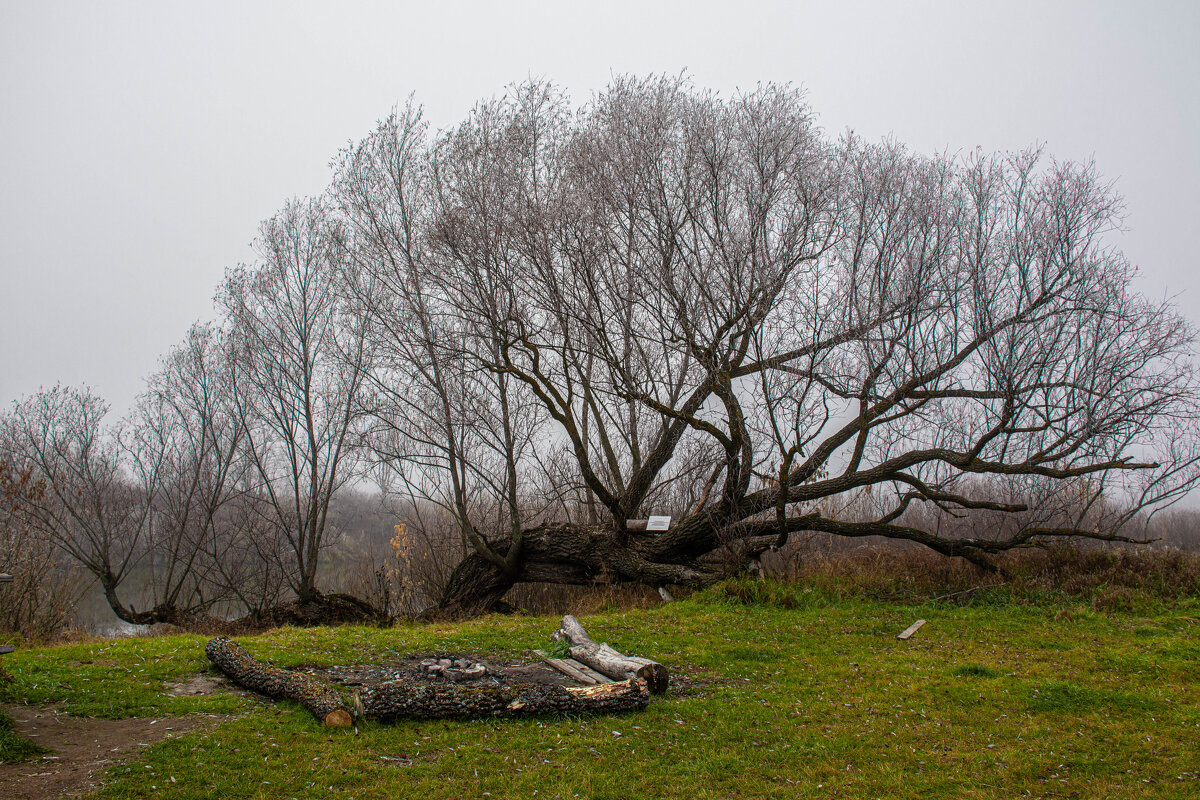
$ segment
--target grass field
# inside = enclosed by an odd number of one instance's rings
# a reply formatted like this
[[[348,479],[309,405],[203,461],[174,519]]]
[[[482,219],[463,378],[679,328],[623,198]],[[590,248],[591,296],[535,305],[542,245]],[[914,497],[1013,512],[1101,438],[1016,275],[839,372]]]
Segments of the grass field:
[[[855,797],[944,798],[970,797],[1193,798],[1200,796],[1200,602],[1194,598],[1107,614],[1081,602],[912,604],[832,597],[817,590],[742,581],[656,609],[599,613],[581,619],[592,634],[625,651],[657,657],[681,680],[643,713],[619,717],[369,724],[358,733],[324,730],[299,707],[228,695],[171,698],[165,686],[208,669],[198,635],[129,639],[18,651],[5,662],[13,682],[0,689],[5,702],[61,703],[69,713],[112,718],[196,713],[229,715],[216,727],[142,749],[138,759],[110,769],[100,797],[659,798]],[[284,629],[241,639],[253,654],[281,665],[373,663],[415,653],[465,653],[514,657],[546,644],[557,619],[493,616],[457,625]],[[894,636],[920,616],[929,623],[906,643]]]

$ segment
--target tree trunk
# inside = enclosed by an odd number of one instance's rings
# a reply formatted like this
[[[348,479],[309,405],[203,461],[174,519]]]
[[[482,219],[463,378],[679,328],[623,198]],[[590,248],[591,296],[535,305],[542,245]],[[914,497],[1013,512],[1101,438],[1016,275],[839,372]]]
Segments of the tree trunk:
[[[572,615],[565,615],[561,627],[553,636],[556,640],[565,640],[571,645],[570,652],[572,658],[606,676],[615,680],[637,678],[645,681],[652,692],[657,693],[665,692],[669,684],[669,675],[667,669],[659,663],[646,658],[626,656],[605,643],[599,644],[591,639],[581,624]]]
[[[335,689],[327,683],[303,674],[271,666],[255,659],[240,645],[224,637],[210,639],[205,648],[206,656],[225,674],[239,685],[273,698],[294,700],[308,710],[324,725],[334,727],[350,727],[353,723],[351,712]]]
[[[297,599],[291,602],[256,610],[239,619],[234,623],[251,627],[292,625],[298,627],[308,627],[320,625],[355,624],[385,624],[388,620],[387,613],[350,594],[318,594],[306,600]]]
[[[439,605],[425,612],[427,617],[450,618],[472,617],[492,611],[515,583],[514,579],[493,562],[478,553],[470,553],[459,563],[448,580]]]
[[[631,525],[618,533],[610,526],[593,527],[571,524],[541,525],[522,531],[520,560],[510,574],[477,552],[468,555],[453,571],[438,606],[426,613],[427,618],[471,616],[490,611],[515,582],[535,582],[581,585],[616,583],[639,583],[654,588],[671,585],[702,589],[735,569],[745,569],[764,552],[778,545],[780,534],[776,520],[736,521],[736,514],[724,528],[711,518],[700,515],[687,518],[665,532],[648,532],[643,525]],[[1026,539],[982,543],[973,539],[942,539],[923,531],[882,522],[848,523],[815,512],[787,520],[787,532],[816,531],[847,537],[883,536],[918,543],[947,556],[962,557],[991,571],[998,570],[985,556],[1020,546]],[[504,555],[504,544],[490,543],[491,550]]]
[[[405,681],[390,681],[365,690],[361,697],[365,717],[378,720],[496,717],[516,717],[552,713],[613,713],[645,709],[651,696],[646,683],[636,678],[620,682],[581,687],[566,687],[555,684],[527,684],[492,686],[433,685],[417,684]]]
[[[124,622],[136,625],[149,625],[161,623],[181,624],[187,616],[174,605],[160,604],[149,610],[140,612],[125,606],[120,600],[117,594],[118,584],[115,579],[101,576],[100,581],[107,601],[115,615]]]
[[[637,533],[624,545],[619,544],[611,529],[568,525],[547,525],[528,529],[522,533],[521,559],[513,574],[507,574],[493,562],[478,553],[471,553],[456,567],[447,583],[438,606],[426,615],[432,617],[453,617],[473,616],[491,611],[512,585],[518,582],[542,582],[579,585],[591,585],[620,582],[637,582],[652,586],[668,584],[701,588],[719,578],[717,573],[698,568],[695,558],[711,550],[710,534],[697,544],[692,537],[673,531],[669,534]],[[494,550],[503,553],[503,546],[492,545]]]

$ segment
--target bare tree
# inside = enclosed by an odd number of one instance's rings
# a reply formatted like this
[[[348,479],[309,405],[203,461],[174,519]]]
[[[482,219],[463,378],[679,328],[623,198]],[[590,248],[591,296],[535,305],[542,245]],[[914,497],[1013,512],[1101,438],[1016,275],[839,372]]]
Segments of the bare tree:
[[[260,261],[255,267],[231,270],[218,299],[229,319],[235,403],[263,500],[263,516],[287,543],[295,565],[294,589],[302,602],[318,599],[317,575],[331,497],[351,478],[358,450],[354,429],[366,358],[361,324],[345,314],[337,283],[350,266],[349,245],[337,221],[320,200],[294,201],[263,224],[256,246]]]
[[[140,612],[120,599],[119,590],[138,566],[146,552],[145,546],[156,476],[153,469],[136,473],[130,467],[125,432],[103,426],[109,408],[105,402],[88,389],[56,387],[17,401],[2,425],[3,447],[12,454],[16,469],[30,469],[44,489],[25,503],[28,523],[97,578],[113,611],[124,621],[136,624],[176,621],[177,608],[162,605]]]
[[[172,349],[149,379],[133,413],[128,436],[135,472],[154,478],[142,482],[153,487],[151,510],[145,535],[146,560],[155,606],[176,608],[181,616],[206,611],[213,603],[240,595],[242,577],[227,557],[233,546],[227,522],[227,506],[247,491],[247,474],[251,466],[245,448],[245,435],[232,393],[232,376],[221,332],[208,324],[197,324],[190,329],[183,343]],[[236,562],[245,562],[246,553],[240,552]]]
[[[36,640],[49,638],[66,627],[81,592],[79,576],[60,563],[53,543],[41,536],[31,517],[31,506],[45,497],[45,480],[38,478],[31,464],[18,469],[9,455],[0,453],[0,572],[9,575],[13,580],[0,585],[0,630],[22,633],[25,637]]]
[[[369,377],[375,454],[407,488],[450,512],[473,551],[449,579],[441,610],[466,614],[490,607],[515,582],[617,580],[702,586],[718,577],[718,552],[744,562],[804,531],[904,539],[987,566],[989,554],[1069,535],[1129,541],[1138,511],[1168,504],[1197,482],[1196,381],[1189,363],[1193,332],[1169,305],[1150,303],[1130,290],[1133,268],[1104,238],[1120,219],[1121,201],[1092,165],[1061,164],[1039,153],[922,157],[895,143],[823,138],[798,92],[771,85],[725,99],[676,79],[621,79],[576,114],[550,85],[533,82],[476,109],[464,123],[430,141],[415,109],[396,113],[340,158],[335,194],[356,241],[355,297],[380,361]],[[947,512],[986,509],[1014,522],[995,538],[965,538],[909,525],[914,502]],[[656,511],[675,517],[670,530],[650,536],[636,520]],[[836,512],[853,500],[859,512],[851,519]]]

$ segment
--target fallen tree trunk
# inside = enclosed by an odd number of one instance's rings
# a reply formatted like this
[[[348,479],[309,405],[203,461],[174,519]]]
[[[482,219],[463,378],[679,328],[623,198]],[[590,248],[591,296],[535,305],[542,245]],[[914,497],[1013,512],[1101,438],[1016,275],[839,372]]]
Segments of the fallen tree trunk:
[[[652,587],[670,584],[700,588],[720,578],[718,572],[701,569],[693,563],[696,558],[714,548],[707,541],[695,546],[685,525],[667,532],[632,537],[627,546],[618,543],[611,528],[563,524],[535,526],[522,531],[520,558],[515,570],[506,570],[478,552],[469,552],[449,576],[440,602],[426,612],[425,618],[449,618],[470,617],[494,611],[499,601],[516,582],[536,582],[589,586],[604,583],[636,582]],[[498,542],[492,548],[502,555],[506,554],[506,546]]]
[[[633,678],[644,680],[652,693],[664,693],[669,686],[669,675],[667,669],[659,663],[649,659],[624,655],[605,643],[597,643],[589,637],[582,625],[572,615],[565,615],[560,630],[553,634],[552,638],[567,642],[570,646],[570,657],[617,681]]]
[[[425,685],[402,681],[391,681],[363,691],[360,698],[364,717],[375,720],[414,719],[418,720],[479,717],[520,717],[554,712],[569,713],[612,713],[645,709],[649,701],[649,691],[644,681],[636,678],[619,682],[585,687],[568,687],[552,684],[522,684],[493,686]]]
[[[329,684],[307,675],[271,666],[255,659],[240,645],[224,637],[215,637],[205,645],[205,654],[222,672],[239,685],[273,698],[294,700],[308,710],[327,727],[351,727],[354,718],[338,692]]]

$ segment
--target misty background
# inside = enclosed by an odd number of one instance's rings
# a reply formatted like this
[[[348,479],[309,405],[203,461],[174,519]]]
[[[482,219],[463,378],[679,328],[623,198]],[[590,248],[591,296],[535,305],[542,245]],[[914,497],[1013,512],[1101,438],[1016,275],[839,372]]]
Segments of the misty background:
[[[1125,230],[1111,238],[1141,270],[1138,287],[1151,297],[1173,296],[1190,320],[1200,323],[1200,274],[1191,235],[1200,211],[1200,93],[1200,5],[1190,2],[844,2],[793,2],[419,3],[23,3],[1,0],[0,15],[0,337],[0,405],[58,382],[90,385],[123,415],[159,358],[195,320],[213,318],[212,295],[226,268],[248,260],[257,225],[290,198],[318,193],[330,182],[328,163],[342,145],[365,134],[392,106],[413,95],[435,128],[457,124],[477,101],[503,93],[507,84],[537,75],[553,79],[582,104],[616,73],[687,72],[696,84],[727,93],[768,81],[802,84],[822,127],[833,135],[849,127],[870,140],[891,136],[919,152],[1018,149],[1040,141],[1056,159],[1094,160],[1126,198]]]

